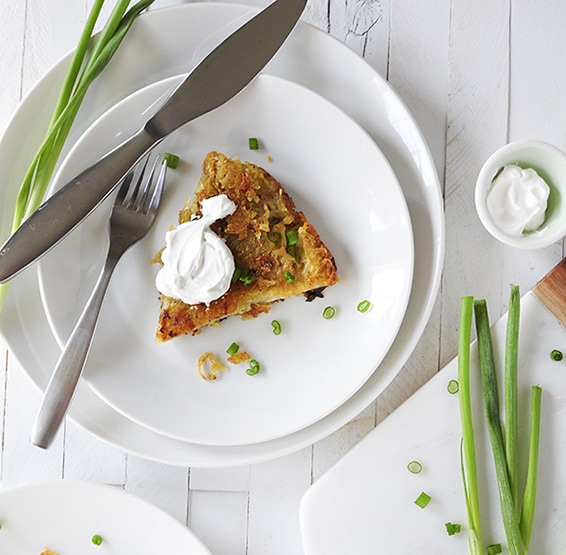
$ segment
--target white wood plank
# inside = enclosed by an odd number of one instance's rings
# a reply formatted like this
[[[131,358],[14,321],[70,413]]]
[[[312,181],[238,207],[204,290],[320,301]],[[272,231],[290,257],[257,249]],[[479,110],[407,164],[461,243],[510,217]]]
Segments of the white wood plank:
[[[25,49],[23,55],[24,64],[23,81],[24,92],[28,91],[49,68],[65,54],[75,47],[83,27],[86,15],[85,2],[45,2],[41,0],[27,0]]]
[[[2,483],[3,470],[4,464],[4,442],[6,423],[6,407],[7,397],[6,393],[8,369],[8,352],[7,347],[2,337],[0,335],[0,413],[1,417],[0,436],[0,483]]]
[[[4,461],[2,479],[2,488],[31,481],[54,479],[62,479],[63,467],[63,442],[61,432],[49,450],[42,450],[32,445],[29,440],[31,429],[41,401],[39,393],[33,386],[13,358],[9,356],[6,393],[5,424],[3,451]]]
[[[186,468],[167,465],[143,459],[133,455],[128,455],[127,460],[125,490],[138,496],[142,497],[165,511],[184,524],[188,522],[189,492],[189,470]]]
[[[465,0],[453,0],[452,5],[449,74],[445,199],[447,235],[443,290],[441,345],[441,366],[445,365],[455,356],[457,348],[457,327],[460,297],[469,294],[485,298],[495,306],[500,306],[502,277],[501,249],[479,225],[473,201],[475,181],[481,167],[491,153],[506,142],[507,125],[509,56],[509,4],[484,1],[470,3]]]
[[[311,468],[312,448],[306,448],[295,453],[270,462],[254,465],[251,468],[249,516],[248,555],[300,555],[302,548],[298,516],[299,505],[302,496],[311,483]]]
[[[248,496],[247,492],[228,492],[192,490],[190,494],[190,512],[189,527],[214,555],[247,555],[247,520]]]
[[[0,12],[3,16],[0,20],[0,36],[3,40],[2,51],[0,58],[0,75],[2,75],[2,87],[0,87],[0,136],[4,131],[5,127],[21,98],[21,84],[26,4],[22,2],[14,2],[10,0],[0,0]]]
[[[213,491],[240,492],[248,492],[250,485],[250,466],[238,466],[223,469],[191,468],[191,473],[190,486],[192,490]]]
[[[387,72],[388,47],[389,41],[389,3],[378,0],[353,0],[345,2],[341,0],[330,0],[329,8],[330,20],[329,33],[342,41],[361,56],[375,69],[385,76]]]
[[[84,480],[123,486],[126,482],[126,453],[98,439],[67,419],[65,426],[64,451],[64,468],[63,475],[65,479]]]

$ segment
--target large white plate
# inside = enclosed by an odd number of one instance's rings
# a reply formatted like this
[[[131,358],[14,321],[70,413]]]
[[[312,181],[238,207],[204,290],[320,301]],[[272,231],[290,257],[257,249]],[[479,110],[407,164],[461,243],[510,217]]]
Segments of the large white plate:
[[[164,511],[139,498],[116,487],[83,482],[65,480],[27,484],[0,491],[0,520],[2,527],[0,538],[0,553],[12,555],[39,555],[46,547],[62,555],[66,553],[85,554],[90,553],[152,555],[163,553],[170,555],[211,555],[209,551],[191,531]],[[96,546],[92,541],[94,534],[102,537],[102,544]]]
[[[363,129],[322,97],[299,85],[264,73],[227,104],[177,131],[159,146],[160,152],[174,152],[182,158],[177,170],[171,173],[163,203],[149,235],[123,257],[112,278],[85,371],[85,379],[106,402],[129,418],[157,432],[186,441],[215,445],[244,445],[277,438],[312,424],[342,404],[364,383],[384,357],[401,324],[410,292],[413,262],[412,232],[406,204],[395,175],[382,154]],[[198,182],[202,160],[210,149],[249,160],[267,168],[282,184],[319,232],[335,258],[342,281],[324,292],[324,298],[308,302],[302,297],[275,304],[271,312],[252,321],[233,318],[194,337],[186,336],[160,345],[154,340],[159,308],[154,282],[159,267],[148,263],[162,246],[166,232]],[[108,220],[113,198],[40,262],[40,283],[47,312],[57,337],[64,345],[99,274],[108,246]],[[170,78],[147,87],[125,99],[96,122],[74,146],[53,183],[55,190],[143,125],[150,107],[158,106],[180,79]],[[261,362],[261,372],[252,379],[245,372],[246,364],[233,365],[214,382],[203,380],[197,371],[199,356],[208,351],[225,361],[227,348],[234,340]],[[373,308],[364,315],[356,310],[357,304],[367,297]],[[252,152],[247,145],[250,134],[259,138],[262,148]],[[338,310],[333,320],[324,320],[322,311],[329,304]],[[275,337],[270,321],[276,317],[284,331]]]
[[[123,449],[148,458],[173,464],[197,466],[227,466],[262,461],[287,454],[310,444],[339,428],[364,408],[383,391],[399,371],[415,347],[429,318],[439,285],[444,247],[444,224],[441,193],[435,168],[426,144],[410,113],[386,81],[346,46],[311,26],[300,23],[268,67],[270,73],[304,85],[326,97],[366,129],[390,162],[404,192],[415,233],[415,278],[405,318],[393,345],[377,370],[352,398],[325,418],[297,432],[272,441],[244,446],[208,446],[175,440],[156,433],[131,421],[110,407],[84,383],[79,388],[69,415],[74,421],[102,439]],[[94,86],[70,136],[71,145],[94,120],[125,96],[156,80],[187,71],[191,60],[200,58],[238,24],[255,12],[254,8],[224,4],[192,4],[146,13],[136,23],[111,65]],[[44,390],[60,351],[43,312],[35,268],[30,268],[14,281],[0,317],[0,328],[10,350],[39,389]],[[3,235],[7,236],[17,188],[41,138],[40,127],[48,122],[55,95],[70,59],[68,55],[46,74],[20,105],[0,142],[0,172],[2,217],[0,223]]]

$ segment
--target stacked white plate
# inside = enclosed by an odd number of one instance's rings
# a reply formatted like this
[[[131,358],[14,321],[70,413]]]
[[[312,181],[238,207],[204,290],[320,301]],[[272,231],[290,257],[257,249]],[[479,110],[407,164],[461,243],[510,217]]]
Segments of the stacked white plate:
[[[84,376],[70,411],[70,418],[101,439],[146,458],[187,466],[227,466],[267,460],[296,450],[331,433],[352,418],[386,388],[412,352],[430,315],[440,278],[444,236],[441,195],[433,162],[425,143],[407,108],[382,78],[349,49],[314,27],[300,23],[275,58],[249,87],[220,109],[204,116],[170,136],[160,148],[181,156],[179,168],[170,172],[165,199],[151,234],[122,259],[113,277]],[[312,303],[290,298],[251,322],[230,318],[217,327],[158,346],[153,339],[159,306],[153,282],[157,269],[148,262],[163,244],[164,234],[198,181],[202,159],[210,149],[257,163],[272,172],[315,226],[337,260],[341,281]],[[255,12],[248,7],[222,4],[193,4],[151,12],[141,17],[109,68],[94,85],[80,113],[54,182],[54,190],[138,129],[173,87],[213,47]],[[39,263],[14,280],[0,318],[0,328],[8,345],[34,383],[43,391],[61,349],[91,290],[106,253],[106,225],[111,205],[108,201]],[[63,59],[37,84],[16,113],[0,143],[0,179],[7,185],[0,193],[4,213],[9,213],[22,176],[41,137],[40,124],[49,119],[50,103],[70,59]],[[233,366],[215,382],[204,382],[195,368],[198,357],[209,350],[221,358],[234,340],[259,359],[263,371],[250,378],[242,366]],[[323,319],[322,310],[330,304],[338,311],[332,320]],[[366,314],[356,310],[357,304],[367,298],[373,306]],[[272,333],[271,319],[279,320],[284,331],[277,336]],[[248,137],[258,137],[260,150],[248,150]],[[2,222],[2,235],[9,233],[6,217]]]

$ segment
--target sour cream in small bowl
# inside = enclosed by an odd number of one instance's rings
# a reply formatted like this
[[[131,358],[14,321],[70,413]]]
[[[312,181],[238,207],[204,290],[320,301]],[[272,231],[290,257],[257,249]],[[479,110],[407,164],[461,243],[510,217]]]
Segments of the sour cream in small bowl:
[[[566,154],[552,145],[538,141],[517,141],[509,144],[496,151],[486,162],[478,175],[475,192],[475,205],[480,220],[489,233],[504,244],[515,247],[529,249],[546,247],[566,236]]]

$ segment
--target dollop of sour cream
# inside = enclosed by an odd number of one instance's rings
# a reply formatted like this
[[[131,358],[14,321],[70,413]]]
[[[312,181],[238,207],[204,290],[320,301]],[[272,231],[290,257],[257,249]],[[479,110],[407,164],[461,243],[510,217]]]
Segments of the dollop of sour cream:
[[[520,236],[524,233],[536,230],[543,224],[545,216],[550,189],[548,184],[531,168],[522,168],[514,164],[510,164],[505,166],[493,181],[488,191],[487,200],[487,208],[496,225],[503,231],[512,236]]]
[[[201,217],[184,223],[166,233],[166,245],[161,255],[163,265],[156,277],[156,288],[164,295],[178,299],[187,304],[209,303],[223,295],[229,288],[235,268],[233,255],[222,238],[210,229],[210,225],[216,221],[233,213],[237,205],[224,194],[204,199],[201,203]]]

